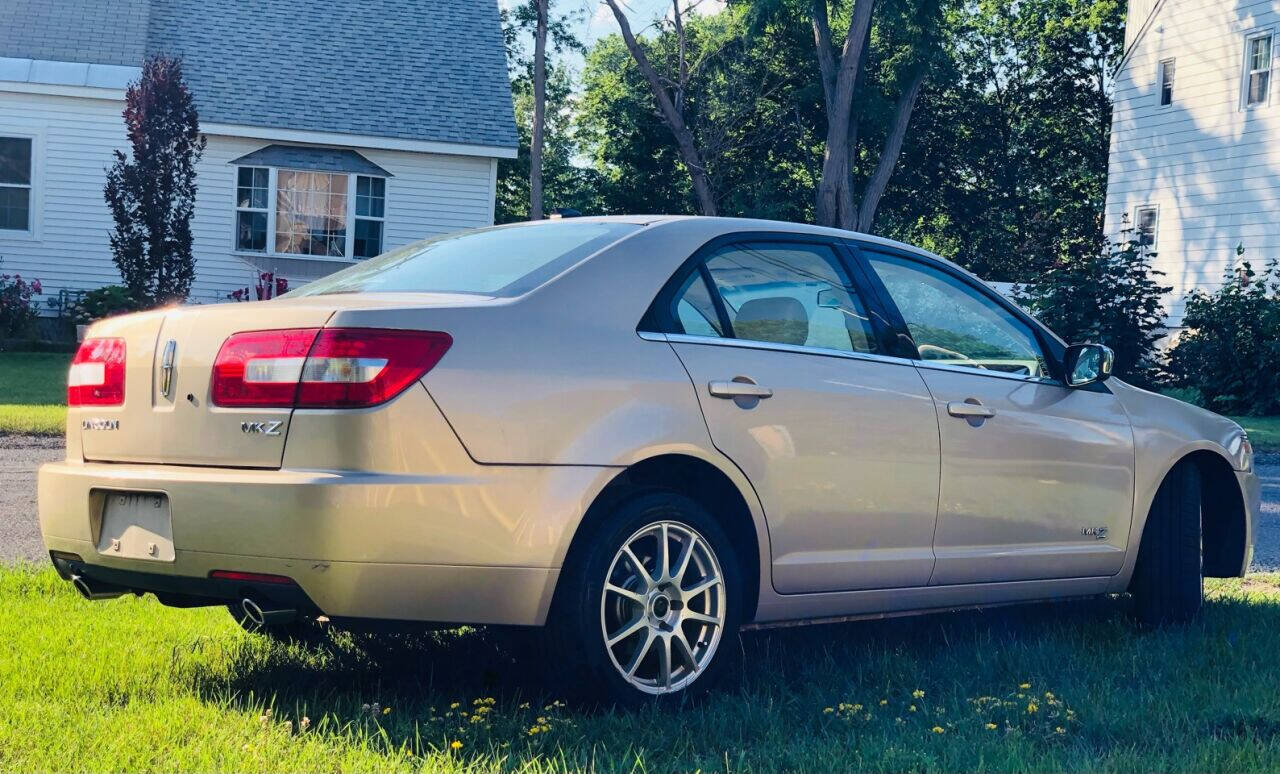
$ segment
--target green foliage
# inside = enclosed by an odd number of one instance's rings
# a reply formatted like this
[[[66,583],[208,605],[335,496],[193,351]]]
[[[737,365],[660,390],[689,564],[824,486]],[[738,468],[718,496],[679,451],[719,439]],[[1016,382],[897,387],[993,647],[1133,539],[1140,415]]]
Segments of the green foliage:
[[[740,679],[698,702],[628,711],[564,706],[556,686],[538,682],[539,659],[505,643],[499,633],[466,629],[418,635],[334,635],[317,647],[284,646],[241,631],[222,608],[165,609],[151,595],[88,603],[48,568],[0,568],[0,771],[176,771],[624,771],[1272,771],[1280,766],[1280,738],[1274,733],[1275,687],[1280,678],[1272,634],[1280,623],[1280,575],[1206,582],[1210,594],[1201,618],[1189,626],[1141,632],[1127,620],[1121,600],[1110,599],[743,634],[746,666]]]
[[[1170,353],[1168,368],[1169,378],[1175,386],[1198,389],[1205,406],[1217,412],[1247,415],[1280,414],[1280,265],[1273,261],[1257,272],[1247,260],[1236,269],[1228,272],[1221,288],[1214,292],[1195,290],[1187,298],[1183,321],[1186,330]]]
[[[1069,243],[1096,239],[1101,232],[1105,196],[1111,113],[1109,80],[1122,52],[1124,3],[1114,0],[981,0],[950,9],[945,25],[947,57],[938,64],[917,108],[897,171],[879,211],[877,232],[927,247],[993,281],[1029,281],[1054,264]]]
[[[42,293],[40,280],[26,280],[21,275],[0,273],[0,338],[12,338],[22,336],[30,332],[39,314],[38,307],[33,297]]]
[[[108,285],[85,293],[68,307],[67,314],[77,324],[88,324],[97,320],[142,309],[143,305],[136,300],[127,287],[120,285]]]
[[[1158,282],[1165,274],[1151,267],[1152,255],[1133,240],[1131,231],[1125,231],[1117,244],[1108,241],[1101,245],[1086,240],[1068,244],[1051,267],[1032,283],[1018,289],[1020,303],[1069,343],[1100,343],[1111,347],[1116,353],[1115,375],[1138,386],[1151,387],[1158,377],[1155,344],[1163,333],[1164,311],[1161,300],[1172,289]]]

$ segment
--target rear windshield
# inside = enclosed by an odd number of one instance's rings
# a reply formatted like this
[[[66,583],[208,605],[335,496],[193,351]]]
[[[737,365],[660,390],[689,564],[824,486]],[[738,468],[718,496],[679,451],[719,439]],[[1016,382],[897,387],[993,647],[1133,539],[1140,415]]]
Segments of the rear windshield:
[[[308,284],[289,295],[300,296],[363,292],[436,292],[467,293],[494,296],[516,296],[528,292],[599,249],[641,228],[638,224],[614,222],[580,222],[564,221],[517,227],[492,227],[451,234],[408,245]]]

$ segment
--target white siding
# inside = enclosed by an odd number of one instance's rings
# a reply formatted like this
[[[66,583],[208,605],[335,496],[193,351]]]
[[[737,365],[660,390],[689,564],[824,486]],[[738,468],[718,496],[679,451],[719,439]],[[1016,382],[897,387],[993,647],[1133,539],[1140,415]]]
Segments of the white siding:
[[[0,89],[0,131],[33,135],[36,176],[33,209],[36,228],[34,238],[0,231],[1,271],[41,279],[48,297],[61,289],[86,290],[121,282],[109,251],[108,234],[113,224],[101,193],[113,150],[126,148],[119,100],[6,92]],[[487,158],[356,148],[361,154],[393,175],[387,182],[384,250],[428,236],[493,223],[492,159]],[[233,250],[235,168],[228,162],[267,145],[272,141],[212,135],[197,171],[198,194],[193,226],[197,276],[190,300],[197,302],[222,301],[229,290],[251,284],[257,267],[274,270],[296,283],[312,279],[350,264],[342,261],[304,260],[286,257],[237,255]]]
[[[1219,288],[1224,272],[1236,263],[1236,246],[1244,245],[1246,258],[1258,265],[1280,255],[1280,103],[1273,64],[1270,104],[1244,110],[1242,94],[1245,37],[1251,30],[1274,29],[1280,44],[1280,0],[1165,0],[1143,35],[1137,39],[1116,79],[1106,218],[1107,235],[1116,236],[1126,213],[1131,221],[1139,204],[1156,204],[1160,209],[1156,267],[1166,272],[1166,282],[1174,287],[1169,309],[1173,324],[1180,322],[1185,294],[1194,288]],[[1176,75],[1172,107],[1159,106],[1158,63],[1175,57]],[[1137,21],[1131,8],[1130,23]]]

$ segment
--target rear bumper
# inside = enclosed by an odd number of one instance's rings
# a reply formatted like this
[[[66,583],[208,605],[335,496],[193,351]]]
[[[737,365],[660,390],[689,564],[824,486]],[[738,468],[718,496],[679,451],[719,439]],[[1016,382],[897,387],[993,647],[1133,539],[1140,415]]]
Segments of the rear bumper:
[[[208,578],[214,569],[264,573],[291,577],[314,610],[331,617],[454,623],[540,625],[545,619],[566,549],[585,507],[614,471],[591,467],[479,466],[461,475],[415,475],[303,470],[249,470],[68,462],[45,464],[39,474],[39,517],[47,549],[79,556],[86,576],[138,590],[203,597],[216,601],[237,597],[243,591]],[[110,556],[97,551],[101,516],[92,512],[105,498],[91,496],[103,490],[158,491],[169,495],[175,559],[168,562]],[[132,574],[125,584],[120,573]]]

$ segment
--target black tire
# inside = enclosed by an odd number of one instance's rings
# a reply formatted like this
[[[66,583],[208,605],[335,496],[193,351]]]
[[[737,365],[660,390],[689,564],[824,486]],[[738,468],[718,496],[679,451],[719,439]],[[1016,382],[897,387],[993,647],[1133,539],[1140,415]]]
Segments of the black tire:
[[[557,683],[552,689],[563,691],[575,699],[633,706],[656,702],[681,701],[705,691],[738,668],[741,650],[737,634],[743,612],[745,592],[741,560],[724,530],[702,506],[680,494],[660,491],[640,494],[621,503],[586,535],[566,562],[548,621],[543,661]],[[617,566],[614,559],[626,542],[650,525],[663,522],[685,526],[707,544],[724,580],[717,599],[724,605],[724,624],[707,660],[685,685],[666,693],[648,693],[629,682],[614,661],[631,658],[642,645],[622,641],[615,645],[612,657],[606,645],[604,627],[613,609],[602,604],[606,577],[616,581],[610,570],[630,572],[630,562]],[[675,625],[693,639],[689,653],[694,654],[713,641],[710,631],[695,622]],[[607,603],[631,605],[629,615],[643,618],[656,608],[612,596]],[[691,564],[682,584],[691,590],[707,577]],[[714,606],[710,597],[689,600],[687,611],[709,610]],[[680,657],[681,665],[670,656],[668,672],[688,668],[691,659]],[[636,635],[636,641],[648,636],[643,630]],[[642,563],[649,564],[651,557],[641,556]]]
[[[327,629],[313,618],[300,616],[290,623],[267,626],[257,624],[247,616],[239,603],[229,603],[225,606],[232,617],[242,629],[252,634],[264,636],[283,644],[314,645],[327,639]]]
[[[1201,498],[1201,476],[1194,464],[1184,462],[1178,465],[1168,474],[1157,492],[1146,523],[1130,588],[1134,603],[1133,612],[1138,621],[1150,625],[1178,624],[1190,621],[1200,610],[1203,598]]]

